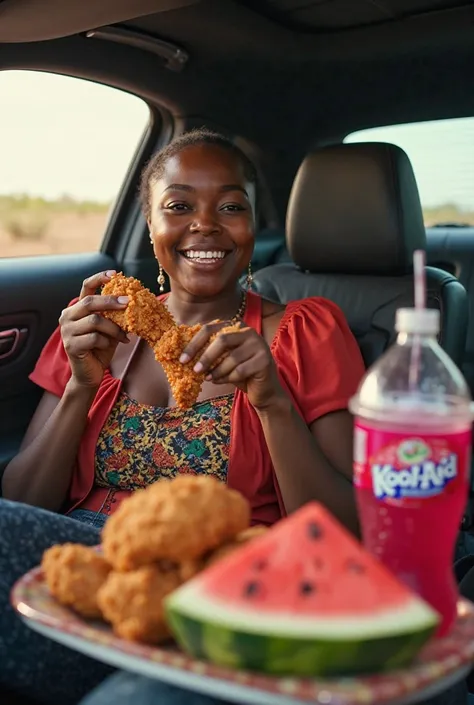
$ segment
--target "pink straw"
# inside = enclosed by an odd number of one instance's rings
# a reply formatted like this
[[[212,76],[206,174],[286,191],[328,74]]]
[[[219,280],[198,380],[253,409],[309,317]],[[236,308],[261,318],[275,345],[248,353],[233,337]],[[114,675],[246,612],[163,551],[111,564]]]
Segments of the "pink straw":
[[[418,310],[426,308],[426,283],[425,268],[426,258],[424,250],[416,250],[413,255],[414,275],[414,296],[415,308]]]
[[[426,260],[425,251],[421,250],[416,250],[413,255],[414,281],[414,301],[416,310],[422,310],[426,308],[426,283],[425,264]],[[415,335],[412,346],[409,367],[409,389],[415,392],[418,388],[421,354],[421,342],[419,336]]]

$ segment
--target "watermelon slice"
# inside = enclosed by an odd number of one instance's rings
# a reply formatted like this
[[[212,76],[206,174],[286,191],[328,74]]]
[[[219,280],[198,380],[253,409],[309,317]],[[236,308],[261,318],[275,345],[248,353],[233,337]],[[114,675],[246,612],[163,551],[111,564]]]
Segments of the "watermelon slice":
[[[283,675],[316,676],[370,672],[403,666],[410,662],[436,628],[439,618],[436,612],[400,582],[374,558],[319,503],[310,503],[266,533],[233,552],[178,589],[165,600],[169,624],[179,644],[195,657],[209,660],[219,665]]]

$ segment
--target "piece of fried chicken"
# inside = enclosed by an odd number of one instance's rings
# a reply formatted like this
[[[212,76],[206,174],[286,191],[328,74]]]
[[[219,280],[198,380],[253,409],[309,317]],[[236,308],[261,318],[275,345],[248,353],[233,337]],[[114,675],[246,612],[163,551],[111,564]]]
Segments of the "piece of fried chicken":
[[[100,618],[101,614],[97,602],[97,593],[107,578],[110,571],[110,567],[105,558],[91,548],[80,544],[67,543],[62,545],[55,545],[44,552],[41,565],[46,583],[51,594],[58,602],[73,609],[81,615],[87,618]]]
[[[163,606],[163,598],[177,588],[182,582],[179,573],[173,570],[164,572],[156,565],[151,565],[128,572],[111,572],[99,591],[97,601],[104,619],[112,625],[115,635],[128,640],[153,644],[157,644],[168,639],[170,635],[166,625]]]
[[[201,325],[189,326],[180,325],[167,330],[153,347],[156,360],[161,364],[167,377],[172,393],[178,407],[183,409],[190,408],[198,399],[204,380],[204,374],[194,372],[193,367],[195,363],[194,359],[184,364],[178,362],[181,354],[197,332],[201,329]]]
[[[171,480],[160,480],[144,490],[139,490],[126,500],[108,520],[102,532],[103,549],[105,557],[115,570],[127,571],[165,559],[181,564],[198,559],[213,549],[231,540],[250,525],[250,504],[241,494],[212,477],[183,475]]]
[[[219,547],[207,555],[201,567],[206,568],[222,559],[247,543],[264,534],[268,531],[268,527],[262,525],[258,525],[246,529],[238,533],[231,542],[228,542]]]
[[[126,308],[120,311],[103,311],[103,316],[113,321],[126,332],[135,334],[144,340],[153,348],[164,332],[175,325],[173,318],[163,303],[148,289],[143,286],[140,281],[132,277],[126,277],[121,273],[116,273],[102,289],[102,295],[121,296],[128,296],[130,300]]]
[[[132,277],[126,277],[121,273],[116,273],[102,289],[102,294],[115,296],[128,295],[131,301],[123,311],[104,311],[103,316],[117,323],[125,332],[135,334],[146,341],[153,349],[156,359],[162,366],[166,375],[174,398],[178,407],[184,409],[190,408],[198,399],[204,380],[204,374],[194,372],[195,359],[182,365],[179,361],[181,354],[192,339],[201,328],[200,324],[193,326],[177,325],[164,304],[138,280]],[[239,323],[222,329],[210,339],[209,345],[218,335],[239,330]]]
[[[184,364],[179,362],[180,356],[193,337],[198,333],[202,326],[198,324],[194,326],[179,325],[168,329],[153,347],[156,360],[162,365],[168,380],[174,398],[178,407],[183,409],[190,408],[197,400],[201,391],[205,375],[192,370],[197,360],[192,360]],[[237,331],[241,328],[238,323],[224,328],[210,338],[209,345],[213,342],[218,335]]]

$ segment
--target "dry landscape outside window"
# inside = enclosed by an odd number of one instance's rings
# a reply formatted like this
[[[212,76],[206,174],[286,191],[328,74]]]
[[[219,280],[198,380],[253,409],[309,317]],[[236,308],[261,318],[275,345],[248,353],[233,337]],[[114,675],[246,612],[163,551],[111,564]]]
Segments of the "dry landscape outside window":
[[[0,257],[11,257],[60,254],[94,251],[99,248],[111,208],[150,118],[149,108],[141,99],[113,88],[71,77],[32,71],[0,71],[0,152],[2,159],[0,170]]]
[[[448,225],[467,226],[474,227],[474,118],[456,118],[433,121],[382,127],[355,132],[346,138],[344,142],[388,142],[401,147],[408,155],[412,163],[420,193],[426,227]]]

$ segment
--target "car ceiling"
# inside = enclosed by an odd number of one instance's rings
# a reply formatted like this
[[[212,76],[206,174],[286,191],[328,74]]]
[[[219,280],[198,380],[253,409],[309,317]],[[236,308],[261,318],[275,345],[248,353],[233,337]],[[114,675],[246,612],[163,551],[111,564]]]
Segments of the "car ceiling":
[[[303,0],[248,0],[245,4],[249,7],[287,27],[306,32],[323,32],[383,23],[404,19],[439,10],[458,7],[463,4],[457,0],[314,0],[310,2]]]
[[[235,23],[238,32],[245,25],[250,35],[259,34],[260,40],[257,44],[247,43],[247,50],[255,50],[269,41],[269,53],[278,50],[274,39],[279,38],[287,51],[293,43],[291,56],[318,55],[320,48],[342,36],[356,38],[355,30],[373,28],[382,25],[387,29],[400,30],[411,33],[412,29],[437,26],[439,34],[449,32],[449,24],[454,20],[459,27],[468,12],[472,20],[472,3],[460,0],[312,0],[178,0],[102,0],[98,3],[93,0],[15,0],[0,0],[0,42],[38,41],[72,35],[103,25],[131,22],[138,18],[145,18],[138,23],[152,32],[165,30],[171,19],[174,34],[186,29],[189,19],[199,19],[204,29],[194,24],[194,38],[199,42],[199,36],[206,36],[205,25],[214,24],[225,38],[231,23]],[[214,47],[217,52],[222,42],[218,42]]]

